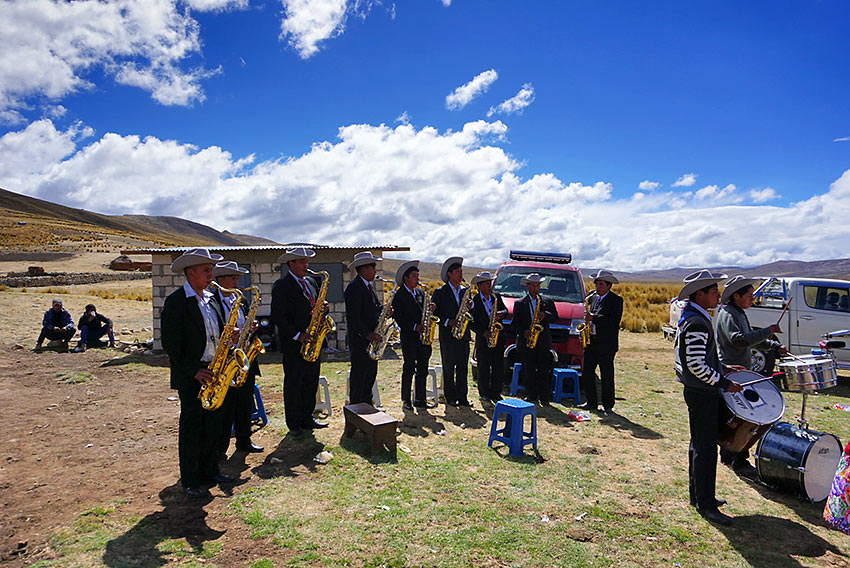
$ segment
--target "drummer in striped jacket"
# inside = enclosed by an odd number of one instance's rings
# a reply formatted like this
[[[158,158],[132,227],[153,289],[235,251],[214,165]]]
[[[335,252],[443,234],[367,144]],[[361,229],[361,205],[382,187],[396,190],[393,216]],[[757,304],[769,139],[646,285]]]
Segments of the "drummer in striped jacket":
[[[688,409],[690,433],[689,458],[689,485],[690,501],[708,521],[723,525],[730,525],[733,519],[719,511],[718,507],[727,503],[715,497],[717,457],[717,443],[722,396],[722,391],[737,392],[742,390],[741,385],[728,379],[723,376],[724,369],[719,360],[711,320],[707,310],[717,307],[720,296],[717,284],[726,279],[726,275],[714,275],[708,270],[703,270],[686,277],[677,299],[685,301],[677,328],[675,343],[675,367],[677,380],[684,385],[683,393]]]
[[[756,347],[763,351],[784,355],[788,350],[777,341],[770,339],[772,335],[781,333],[780,325],[775,324],[756,330],[752,328],[744,311],[752,306],[755,287],[762,279],[746,278],[742,275],[737,275],[725,283],[721,299],[721,306],[718,310],[714,322],[714,328],[719,356],[721,364],[726,366],[737,365],[749,370],[752,366],[751,348]],[[750,451],[733,452],[721,447],[720,458],[722,463],[732,468],[739,476],[753,480],[758,476],[756,470],[748,461]]]

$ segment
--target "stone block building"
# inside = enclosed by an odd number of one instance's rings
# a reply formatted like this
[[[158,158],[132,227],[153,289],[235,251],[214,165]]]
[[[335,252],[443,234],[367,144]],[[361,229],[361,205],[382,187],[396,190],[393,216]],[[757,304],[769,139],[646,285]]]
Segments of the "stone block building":
[[[239,279],[239,288],[244,289],[250,286],[256,286],[262,296],[257,312],[258,319],[269,318],[272,288],[275,281],[286,273],[286,267],[278,263],[277,259],[288,248],[295,246],[305,246],[315,251],[316,255],[310,262],[310,269],[314,271],[324,270],[329,273],[329,285],[326,299],[330,306],[330,313],[337,325],[337,331],[328,335],[328,352],[347,352],[345,310],[343,293],[353,274],[346,268],[357,252],[368,250],[382,258],[385,252],[408,251],[408,247],[389,245],[378,246],[372,245],[345,247],[296,243],[281,245],[257,246],[206,246],[210,252],[222,255],[225,260],[232,260],[251,272]],[[170,267],[172,261],[186,251],[197,247],[171,247],[163,248],[121,251],[126,255],[151,255],[152,265],[152,312],[154,349],[161,350],[160,313],[167,295],[186,281],[183,275],[172,273]],[[383,298],[382,286],[376,286],[376,292]],[[379,263],[378,269],[379,275],[382,268]]]

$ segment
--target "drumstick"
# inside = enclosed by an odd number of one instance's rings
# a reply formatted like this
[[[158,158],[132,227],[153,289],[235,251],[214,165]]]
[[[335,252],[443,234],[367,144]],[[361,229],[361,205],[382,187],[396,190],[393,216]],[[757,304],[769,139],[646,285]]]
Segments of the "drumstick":
[[[790,303],[793,299],[793,297],[790,297],[787,302],[786,302],[780,315],[777,321],[777,326],[780,323],[789,306],[790,306]]]
[[[755,384],[772,380],[774,378],[771,376],[769,377],[765,377],[747,382],[745,383],[739,383],[740,387],[745,387],[750,386]]]

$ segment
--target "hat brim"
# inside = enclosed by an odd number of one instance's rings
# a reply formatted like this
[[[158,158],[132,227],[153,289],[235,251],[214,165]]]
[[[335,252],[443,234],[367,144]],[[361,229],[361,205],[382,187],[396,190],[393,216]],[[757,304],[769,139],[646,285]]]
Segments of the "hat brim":
[[[309,250],[309,249],[305,252],[309,253],[304,255],[296,253],[292,253],[288,252],[283,254],[278,257],[277,262],[282,264],[287,262],[291,260],[304,259],[309,259],[315,257],[316,255],[315,251]]]
[[[677,297],[678,300],[687,300],[690,295],[697,291],[716,284],[718,285],[728,278],[725,274],[721,277],[715,278],[706,278],[692,281],[684,285]]]
[[[209,257],[203,255],[187,254],[182,255],[173,261],[171,268],[172,272],[180,274],[188,267],[206,264],[214,264],[224,259],[223,256],[211,253]]]
[[[395,274],[395,280],[398,286],[402,286],[404,283],[403,279],[404,275],[410,268],[414,267],[418,268],[420,260],[412,260],[403,263],[400,265]]]
[[[213,277],[226,276],[234,275],[236,276],[240,276],[244,274],[248,274],[250,272],[248,270],[241,267],[235,269],[228,267],[214,267],[213,272]]]
[[[739,280],[738,280],[730,285],[725,286],[721,296],[721,303],[727,303],[731,298],[732,294],[748,286],[752,286],[755,288],[764,280],[760,278],[744,278]]]
[[[454,264],[458,264],[463,265],[463,257],[449,257],[443,264],[441,268],[440,276],[442,282],[448,282],[448,271],[450,267]]]
[[[471,279],[471,283],[472,285],[476,285],[482,282],[491,282],[495,280],[497,276],[492,276],[488,278],[486,277],[482,277],[477,275]]]
[[[384,259],[380,257],[373,257],[371,258],[366,258],[356,259],[348,265],[349,270],[353,270],[361,266],[372,264],[376,264]]]
[[[524,277],[521,280],[521,285],[534,284],[542,284],[546,279],[546,277],[541,277],[541,279],[536,281],[529,280],[528,278]]]
[[[598,280],[607,282],[611,284],[619,284],[619,280],[615,276],[611,275],[593,275],[592,273],[591,278],[594,283]]]

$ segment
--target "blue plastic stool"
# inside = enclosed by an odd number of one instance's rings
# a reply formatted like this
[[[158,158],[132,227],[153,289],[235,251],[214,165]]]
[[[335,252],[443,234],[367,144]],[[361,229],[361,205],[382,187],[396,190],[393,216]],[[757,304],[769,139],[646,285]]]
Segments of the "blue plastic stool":
[[[488,447],[492,447],[493,441],[499,441],[508,445],[510,455],[517,457],[522,457],[525,445],[532,444],[533,449],[537,451],[536,420],[536,408],[534,404],[513,398],[508,398],[497,402],[494,409],[490,435],[488,442]],[[524,429],[525,417],[531,415],[531,430],[527,433]],[[504,428],[498,428],[498,422],[501,415],[505,415],[505,424]]]
[[[578,405],[581,401],[581,391],[578,371],[574,369],[568,368],[555,368],[553,371],[553,379],[552,402],[559,403],[565,398],[570,398]],[[569,391],[565,390],[565,379],[571,380],[570,384],[571,386]]]
[[[526,390],[524,386],[519,384],[519,378],[522,367],[522,363],[513,363],[512,377],[510,387],[510,392],[509,390],[511,396],[517,396],[518,391],[521,390],[525,391]]]
[[[255,383],[254,388],[254,398],[252,408],[251,421],[260,420],[263,427],[268,423],[268,420],[262,399],[260,393],[259,387]]]

